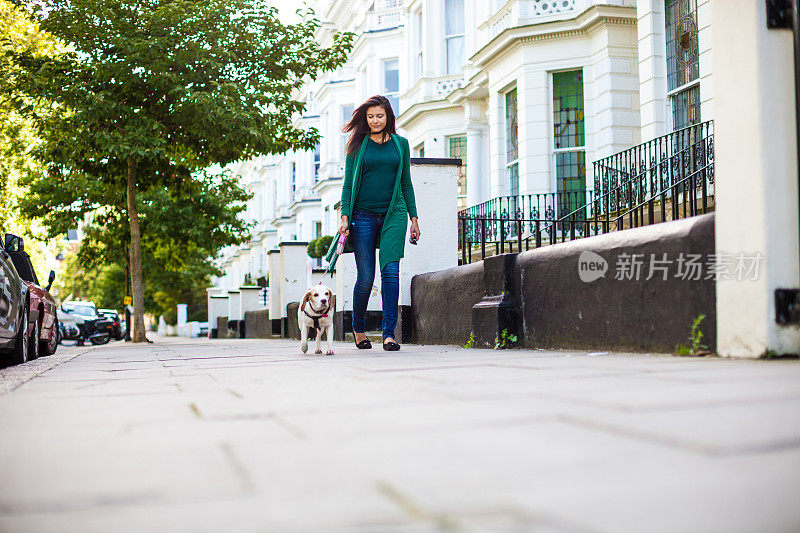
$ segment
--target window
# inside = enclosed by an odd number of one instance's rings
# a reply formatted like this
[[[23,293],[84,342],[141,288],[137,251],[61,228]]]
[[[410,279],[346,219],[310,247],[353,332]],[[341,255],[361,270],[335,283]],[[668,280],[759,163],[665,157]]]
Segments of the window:
[[[392,109],[395,115],[399,115],[399,102],[398,98],[399,88],[399,64],[398,59],[394,58],[383,61],[384,87],[385,96],[389,99]]]
[[[509,174],[509,195],[516,196],[519,194],[519,176],[518,161],[519,157],[518,144],[518,123],[517,100],[517,89],[515,88],[505,94],[506,143],[506,161]]]
[[[464,0],[445,0],[445,42],[446,64],[446,74],[455,74],[460,72],[464,64],[464,31],[465,27],[464,6]]]
[[[416,146],[414,150],[417,154],[417,157],[421,158],[425,158],[425,153],[424,142]]]
[[[672,129],[679,129],[700,122],[699,73],[699,55],[697,13],[697,0],[665,0],[665,24],[667,63],[667,85],[672,111]]]
[[[296,186],[296,162],[292,161],[291,166],[291,202],[294,202],[295,198]]]
[[[463,165],[458,169],[457,190],[457,195],[458,209],[462,209],[466,207],[466,189],[467,185],[466,178],[466,151],[467,147],[466,136],[459,135],[448,138],[449,157],[461,159]]]
[[[554,129],[553,140],[556,176],[556,188],[558,200],[558,217],[565,216],[585,204],[586,176],[585,151],[585,125],[582,69],[573,71],[554,73],[552,77],[553,85],[553,121]]]
[[[354,109],[354,105],[346,105],[341,108],[342,114],[341,129],[343,130],[344,126],[351,120]],[[347,140],[350,134],[343,132],[342,135],[343,140],[342,147],[343,154],[346,147]]]
[[[419,79],[423,74],[423,39],[422,16],[422,12],[418,11],[413,14],[413,21],[415,45],[415,53],[414,72],[415,80]]]
[[[315,183],[319,178],[319,174],[321,155],[320,143],[317,143],[314,150],[314,179]]]

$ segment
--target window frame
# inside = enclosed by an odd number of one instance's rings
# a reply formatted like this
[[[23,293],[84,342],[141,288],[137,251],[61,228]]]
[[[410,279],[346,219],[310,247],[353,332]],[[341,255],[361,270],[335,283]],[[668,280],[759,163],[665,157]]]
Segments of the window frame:
[[[344,127],[349,121],[355,108],[354,104],[345,104],[340,106],[340,116],[342,121],[339,129],[341,133],[342,143],[341,152],[343,155],[344,160],[344,154],[346,150],[347,143],[350,133],[344,132],[343,129]],[[345,109],[351,108],[349,113],[345,113]]]
[[[462,72],[464,64],[466,63],[465,37],[466,29],[466,20],[464,20],[464,26],[461,33],[448,34],[447,23],[447,0],[443,0],[442,7],[444,14],[443,22],[444,22],[444,62],[444,69],[445,75],[454,75]],[[454,66],[451,72],[450,49],[449,45],[451,40],[455,40],[460,38],[461,46],[461,50],[462,64],[458,66]],[[462,6],[462,16],[466,19],[466,0],[453,0],[460,1]]]
[[[670,131],[675,131],[701,122],[700,64],[698,0],[665,0],[663,20],[664,24],[665,64],[666,78],[667,124]],[[681,65],[676,52],[673,25],[678,24],[685,18],[691,18],[693,25],[693,38],[691,44],[695,56],[689,65]],[[688,100],[691,94],[696,91],[697,97],[696,104],[687,104],[687,123],[677,124],[676,116],[679,112],[678,105],[678,100],[682,95]],[[689,117],[692,105],[696,106],[696,116],[693,122]],[[675,87],[670,89],[670,85],[689,77],[693,78]],[[681,2],[686,4],[686,13],[682,16],[680,6]],[[669,16],[675,13],[672,21]]]
[[[586,65],[577,65],[573,67],[549,71],[549,103],[550,111],[549,116],[551,137],[550,135],[551,150],[550,159],[552,167],[552,173],[551,190],[556,193],[581,191],[586,192],[588,183],[587,178],[588,168],[586,163],[587,151],[586,112],[586,82],[585,78],[586,70]],[[583,141],[582,145],[569,146],[557,148],[555,129],[556,125],[555,116],[555,108],[556,86],[554,79],[557,74],[580,72],[581,94],[583,117]],[[559,167],[558,163],[560,155],[570,153],[582,154],[584,171],[582,189],[559,189],[560,182],[565,180],[558,178]],[[555,215],[557,219],[562,216],[560,205]]]
[[[515,84],[502,93],[503,103],[504,139],[505,148],[504,152],[505,166],[507,173],[508,196],[519,196],[519,165],[520,159],[519,152],[519,110],[518,99],[519,93],[516,84]],[[509,153],[510,133],[511,127],[509,123],[509,110],[508,108],[509,96],[512,92],[515,93],[514,100],[514,112],[516,116],[516,122],[515,126],[516,132],[515,136],[516,146],[516,157],[513,159],[509,159]],[[516,178],[513,176],[516,172]]]
[[[418,80],[423,76],[424,68],[423,60],[424,56],[423,43],[423,14],[421,9],[412,13],[413,21],[413,33],[414,45],[416,48],[414,55],[414,81]]]
[[[381,60],[382,83],[384,95],[389,99],[395,116],[400,115],[399,105],[400,83],[400,64],[399,57],[392,57],[388,58],[385,58]],[[391,62],[395,62],[397,66],[396,73],[397,71],[397,91],[390,91],[387,85],[387,71],[388,73],[387,64]]]

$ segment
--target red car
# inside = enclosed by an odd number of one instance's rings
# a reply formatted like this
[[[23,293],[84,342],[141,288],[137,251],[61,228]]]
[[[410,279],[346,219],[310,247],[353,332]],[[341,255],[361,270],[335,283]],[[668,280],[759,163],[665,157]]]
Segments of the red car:
[[[55,278],[55,272],[51,270],[46,288],[41,287],[28,254],[24,250],[20,239],[19,249],[8,253],[19,276],[27,284],[29,291],[29,333],[30,343],[28,353],[28,360],[36,359],[39,355],[50,355],[56,352],[59,341],[59,330],[56,313],[56,303],[49,290]]]

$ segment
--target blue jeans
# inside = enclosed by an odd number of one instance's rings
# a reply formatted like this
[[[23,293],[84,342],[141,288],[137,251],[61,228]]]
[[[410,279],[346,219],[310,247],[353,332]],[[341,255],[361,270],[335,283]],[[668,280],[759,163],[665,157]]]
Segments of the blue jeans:
[[[382,227],[386,215],[355,209],[350,224],[351,240],[354,251],[357,270],[357,278],[353,294],[353,332],[363,333],[365,329],[365,317],[369,299],[375,275],[376,257],[376,242]],[[394,337],[398,314],[399,284],[399,260],[387,264],[381,272],[382,314],[382,338]]]

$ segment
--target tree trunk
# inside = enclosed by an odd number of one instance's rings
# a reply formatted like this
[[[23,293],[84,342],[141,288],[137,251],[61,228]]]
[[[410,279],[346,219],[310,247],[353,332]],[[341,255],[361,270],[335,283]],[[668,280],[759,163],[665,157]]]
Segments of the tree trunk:
[[[134,307],[132,342],[147,342],[145,331],[143,303],[144,298],[143,293],[140,232],[138,212],[136,204],[136,182],[137,162],[131,158],[128,162],[127,191],[127,202],[131,242],[129,254],[130,258],[130,271],[133,291],[133,306]]]

